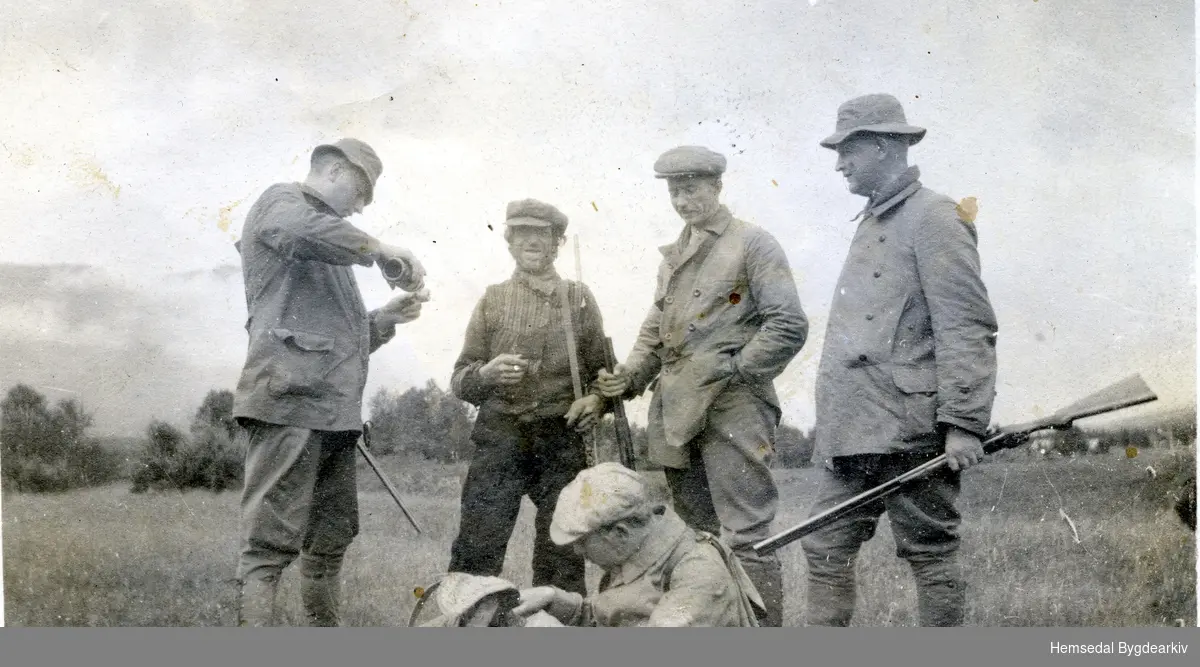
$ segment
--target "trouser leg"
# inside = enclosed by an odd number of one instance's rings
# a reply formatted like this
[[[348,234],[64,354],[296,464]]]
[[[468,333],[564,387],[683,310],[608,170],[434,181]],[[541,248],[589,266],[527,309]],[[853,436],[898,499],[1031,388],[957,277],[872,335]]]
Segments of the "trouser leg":
[[[961,517],[955,505],[960,492],[961,473],[944,469],[920,481],[909,485],[884,501],[896,540],[897,556],[908,561],[914,574],[918,603],[918,618],[921,626],[961,626],[965,621],[966,583],[958,558],[960,542],[959,531]],[[887,477],[893,477],[919,464],[927,458],[895,456]]]
[[[807,562],[807,590],[806,625],[844,627],[849,625],[853,617],[856,601],[856,564],[861,545],[873,537],[880,516],[885,509],[882,502],[878,501],[862,507],[839,520],[802,538],[801,543]],[[831,467],[822,468],[818,496],[809,513],[811,518],[849,499],[870,488],[873,478],[857,458],[844,456],[845,460],[835,460]]]
[[[240,444],[245,447],[245,472],[241,503],[241,545],[237,574],[240,587],[239,594],[238,624],[244,626],[272,625],[274,621],[274,603],[278,581],[283,571],[299,554],[310,515],[318,461],[318,440],[310,429],[273,425],[247,419],[237,435]]]
[[[711,407],[706,428],[691,444],[698,451],[702,464],[698,469],[697,486],[702,486],[708,499],[707,507],[716,518],[721,539],[734,551],[763,600],[766,609],[760,614],[759,623],[766,627],[782,626],[783,600],[782,570],[777,554],[760,556],[751,549],[753,544],[770,536],[778,504],[778,492],[770,467],[774,451],[774,437],[779,412],[744,386],[734,385],[718,396]]]
[[[334,627],[340,625],[341,580],[340,576],[345,553],[359,532],[355,457],[355,433],[322,433],[319,464],[308,530],[300,556],[301,595],[308,625]]]
[[[586,596],[585,573],[585,560],[570,546],[556,546],[549,537],[549,530],[557,500],[562,490],[586,465],[585,449],[581,438],[561,420],[540,420],[529,428],[529,440],[533,445],[532,449],[529,496],[536,507],[534,552],[532,565],[534,586],[549,585]]]
[[[488,576],[497,576],[501,573],[508,545],[519,513],[521,500],[526,484],[517,444],[518,435],[514,425],[501,422],[495,428],[509,427],[504,431],[475,439],[476,447],[462,491],[459,532],[452,545],[449,571]]]

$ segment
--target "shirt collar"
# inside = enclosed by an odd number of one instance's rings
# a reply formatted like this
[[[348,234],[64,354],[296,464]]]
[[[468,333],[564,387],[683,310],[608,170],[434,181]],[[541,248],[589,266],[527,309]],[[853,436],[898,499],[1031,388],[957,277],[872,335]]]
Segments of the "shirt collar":
[[[548,296],[553,294],[557,286],[560,282],[560,278],[555,270],[551,268],[546,278],[539,277],[535,277],[523,271],[519,267],[514,270],[512,279],[517,283],[525,286],[541,294]]]
[[[885,214],[905,200],[922,187],[919,180],[920,174],[919,168],[915,165],[910,167],[877,192],[869,201],[866,207],[854,218],[857,219],[867,216],[878,218]]]
[[[655,566],[665,561],[675,550],[680,542],[686,538],[689,529],[685,522],[672,511],[668,510],[661,515],[654,515],[648,534],[640,549],[619,568],[619,582],[632,581]]]
[[[725,232],[732,221],[733,217],[731,213],[725,205],[721,205],[717,212],[702,224],[692,227],[691,233],[695,234],[701,231],[705,231],[709,232],[715,236],[720,236]],[[679,241],[674,242],[660,247],[660,252],[665,255],[679,250]],[[687,231],[687,226],[685,223],[685,228],[681,230],[679,238],[682,239],[685,231]]]

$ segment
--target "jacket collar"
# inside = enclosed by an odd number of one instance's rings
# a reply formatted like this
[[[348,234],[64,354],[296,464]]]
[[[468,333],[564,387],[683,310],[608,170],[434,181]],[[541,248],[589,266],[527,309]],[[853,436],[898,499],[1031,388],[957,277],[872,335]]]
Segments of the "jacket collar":
[[[654,515],[648,534],[640,549],[627,561],[612,573],[613,579],[611,583],[616,584],[632,581],[656,566],[661,565],[675,552],[681,542],[689,536],[690,530],[686,524],[675,512],[668,508],[662,515]]]
[[[301,192],[311,199],[315,200],[319,206],[323,207],[334,215],[338,215],[331,205],[329,205],[318,191],[304,183],[296,183]]]
[[[867,216],[879,218],[893,209],[921,188],[919,168],[914,165],[907,169],[876,193],[869,201],[865,209],[854,218],[858,219]]]
[[[724,234],[733,220],[733,216],[725,205],[721,205],[717,212],[702,224],[692,228],[691,233],[695,234],[703,231],[707,232],[712,236],[718,237]],[[683,235],[687,225],[681,232],[676,241],[659,247],[660,252],[665,256],[678,252]],[[708,239],[702,238],[701,243]]]

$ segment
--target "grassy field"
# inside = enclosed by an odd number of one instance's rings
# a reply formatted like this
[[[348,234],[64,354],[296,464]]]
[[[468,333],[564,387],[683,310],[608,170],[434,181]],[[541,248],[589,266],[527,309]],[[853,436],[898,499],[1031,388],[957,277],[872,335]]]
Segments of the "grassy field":
[[[1194,468],[1194,451],[1148,451],[1134,460],[1108,455],[1038,461],[1019,458],[977,466],[964,478],[964,561],[969,574],[968,624],[986,626],[1129,626],[1195,624],[1195,537],[1170,510],[1179,471]],[[200,492],[134,495],[123,485],[52,495],[5,494],[3,502],[5,624],[12,626],[208,626],[234,623],[237,495]],[[457,523],[457,495],[465,468],[384,462],[427,535],[416,536],[368,468],[360,469],[361,534],[348,555],[345,576],[344,622],[354,626],[405,626],[414,604],[413,587],[428,585],[443,571]],[[854,626],[914,625],[916,596],[906,564],[896,559],[886,519],[860,559],[860,600]],[[815,470],[777,470],[783,500],[777,530],[802,520],[815,493]],[[798,543],[781,550],[786,588],[785,625],[803,624],[805,564]],[[525,503],[503,575],[523,586],[529,583],[533,507]],[[281,594],[283,621],[294,625],[301,617],[295,569],[288,569]],[[1079,542],[1060,513],[1060,507],[1074,522]],[[589,567],[589,584],[594,590],[599,574]],[[1155,466],[1157,478],[1146,473],[1146,465]]]

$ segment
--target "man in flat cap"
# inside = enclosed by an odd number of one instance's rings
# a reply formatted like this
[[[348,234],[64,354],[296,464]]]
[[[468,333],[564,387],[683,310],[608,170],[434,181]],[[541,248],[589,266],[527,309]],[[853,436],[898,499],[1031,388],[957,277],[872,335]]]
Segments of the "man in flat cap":
[[[278,582],[283,570],[299,556],[303,604],[308,624],[327,626],[339,624],[340,574],[344,553],[359,530],[355,475],[355,443],[362,427],[361,406],[369,355],[394,336],[396,326],[418,318],[424,291],[400,295],[378,310],[366,311],[351,267],[401,260],[413,267],[413,290],[420,289],[424,269],[408,250],[382,243],[345,220],[371,203],[382,165],[375,152],[364,142],[349,138],[314,149],[306,181],[269,186],[249,211],[238,247],[241,256],[247,307],[248,355],[235,392],[234,415],[240,425],[237,441],[246,453],[241,510],[241,552],[237,570],[239,626],[271,625]]]
[[[775,238],[765,230],[735,218],[719,200],[726,163],[724,156],[702,147],[683,146],[665,152],[654,165],[658,178],[666,179],[672,205],[685,223],[677,240],[660,248],[663,256],[653,302],[628,359],[611,374],[602,372],[596,384],[606,396],[629,398],[653,389],[648,425],[651,459],[664,466],[676,509],[691,527],[719,535],[737,552],[765,603],[764,627],[782,624],[782,575],[777,555],[759,557],[749,547],[770,534],[779,496],[769,466],[781,412],[773,381],[804,346],[808,327],[787,258]]]
[[[881,513],[888,512],[899,557],[909,561],[916,583],[921,626],[958,626],[964,622],[965,582],[958,559],[960,515],[955,505],[960,489],[960,474],[983,457],[981,441],[989,424],[996,378],[996,319],[982,278],[973,214],[958,214],[956,202],[921,185],[918,168],[908,165],[907,148],[923,139],[926,130],[908,124],[900,103],[891,95],[868,95],[847,101],[839,108],[836,132],[820,144],[838,152],[837,166],[852,193],[867,198],[834,295],[816,385],[816,452],[824,464],[821,490],[811,512],[816,515],[945,451],[949,467],[802,539],[808,562],[808,624],[847,626],[853,615],[856,595],[855,564],[861,545],[872,537]]]
[[[690,529],[676,513],[661,503],[652,502],[642,476],[614,462],[606,462],[582,471],[559,495],[549,533],[556,544],[568,545],[604,570],[597,595],[589,597],[550,586],[532,588],[521,592],[521,602],[512,613],[525,616],[543,610],[566,625],[592,627],[757,627],[756,608],[763,604],[737,557],[713,535]]]
[[[492,576],[500,574],[523,496],[528,496],[537,509],[532,581],[584,593],[584,560],[569,549],[554,546],[549,537],[550,518],[558,493],[586,464],[586,452],[581,433],[592,427],[602,412],[602,398],[585,386],[586,395],[576,400],[567,343],[567,316],[575,337],[581,384],[589,381],[605,363],[605,344],[601,315],[593,295],[585,285],[560,278],[554,266],[568,223],[567,216],[551,205],[530,198],[508,204],[504,236],[516,266],[511,279],[489,286],[473,311],[451,379],[451,389],[458,398],[479,407],[472,435],[475,449],[462,491],[459,533],[452,546],[449,571]]]

